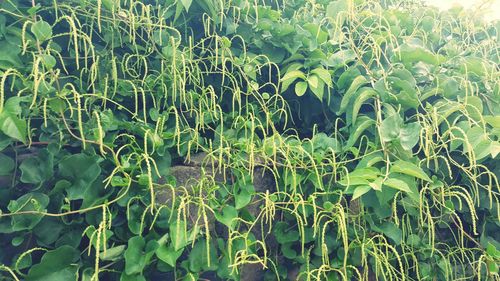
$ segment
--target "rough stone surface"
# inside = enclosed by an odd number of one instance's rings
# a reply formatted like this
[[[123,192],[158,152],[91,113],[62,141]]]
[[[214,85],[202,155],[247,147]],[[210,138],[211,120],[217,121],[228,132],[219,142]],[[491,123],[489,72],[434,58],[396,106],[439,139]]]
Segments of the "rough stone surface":
[[[261,265],[259,264],[249,264],[242,266],[242,267],[240,271],[240,281],[253,281],[264,280],[264,271]]]
[[[229,173],[223,174],[216,168],[214,172],[212,166],[212,162],[206,160],[207,158],[206,154],[201,153],[190,156],[190,161],[183,165],[175,165],[170,168],[170,175],[176,179],[176,195],[180,195],[184,192],[187,192],[192,195],[197,195],[199,191],[194,189],[195,188],[204,174],[213,178],[216,183],[227,183],[232,184],[234,176]],[[272,173],[265,171],[264,168],[256,167],[254,170],[253,184],[256,192],[266,192],[268,189],[271,193],[276,190],[276,182]],[[156,199],[158,204],[167,204],[171,203],[172,197],[172,190],[168,188],[156,189]]]
[[[191,195],[196,196],[200,193],[196,188],[200,180],[204,174],[213,178],[215,182],[232,184],[234,176],[229,173],[223,174],[216,169],[215,172],[212,166],[217,167],[217,162],[208,158],[206,154],[201,153],[190,156],[190,160],[181,165],[175,165],[170,168],[170,173],[176,180],[175,195],[179,196],[186,192]],[[276,182],[274,177],[271,173],[260,167],[254,168],[253,184],[256,192],[274,192],[276,189]],[[240,280],[245,281],[256,281],[264,279],[264,271],[260,264],[245,264],[240,269]],[[156,200],[158,204],[172,204],[173,193],[171,188],[156,189]],[[255,217],[259,214],[262,203],[251,202],[247,207],[247,211]],[[196,205],[190,205],[189,210],[191,222],[193,225],[198,216],[198,209]],[[256,237],[261,238],[261,228],[260,223],[257,223],[252,231]],[[217,224],[212,214],[207,214],[211,227],[215,227]],[[223,235],[227,236],[227,231],[224,230],[220,231]]]

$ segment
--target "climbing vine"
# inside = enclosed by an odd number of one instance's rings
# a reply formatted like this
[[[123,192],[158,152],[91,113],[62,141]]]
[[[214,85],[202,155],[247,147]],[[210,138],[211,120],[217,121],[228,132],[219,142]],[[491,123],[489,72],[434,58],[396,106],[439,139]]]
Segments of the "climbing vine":
[[[0,280],[376,280],[497,280],[500,257],[499,163],[500,143],[500,83],[498,22],[484,22],[479,15],[456,8],[443,13],[418,1],[336,0],[196,0],[88,0],[82,1],[0,0],[0,249]]]

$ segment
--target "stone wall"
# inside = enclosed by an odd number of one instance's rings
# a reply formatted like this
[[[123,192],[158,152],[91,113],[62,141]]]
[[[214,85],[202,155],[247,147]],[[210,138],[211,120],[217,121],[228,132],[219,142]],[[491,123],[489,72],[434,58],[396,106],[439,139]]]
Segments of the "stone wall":
[[[188,194],[196,197],[200,194],[199,185],[200,180],[204,176],[212,178],[215,183],[233,184],[235,176],[228,172],[225,175],[217,169],[217,163],[212,161],[206,154],[197,154],[190,157],[190,161],[186,161],[184,164],[172,166],[168,173],[176,179],[176,185],[174,189],[176,197]],[[266,171],[264,167],[255,167],[252,182],[257,193],[273,192],[276,191],[276,180],[271,172]],[[255,281],[264,279],[264,272],[260,264],[245,264],[239,268],[241,281]],[[173,195],[172,188],[156,188],[156,200],[157,204],[165,204],[168,206],[172,204]],[[211,231],[215,231],[218,235],[227,236],[227,229],[215,220],[212,214],[207,214]],[[254,196],[253,201],[246,208],[253,217],[258,217],[263,203],[262,200],[257,201],[258,197]],[[196,205],[190,205],[188,210],[190,214],[191,224],[195,221],[199,221],[199,225],[204,223],[198,219],[198,210]],[[261,225],[259,221],[252,229],[252,233],[259,239],[263,239]],[[273,247],[272,241],[268,247]]]

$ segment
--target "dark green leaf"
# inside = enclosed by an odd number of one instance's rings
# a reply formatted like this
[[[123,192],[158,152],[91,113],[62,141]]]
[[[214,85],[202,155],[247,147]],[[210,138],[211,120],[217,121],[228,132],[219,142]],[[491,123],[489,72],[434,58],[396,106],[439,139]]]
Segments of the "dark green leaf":
[[[20,165],[21,175],[21,181],[25,183],[38,184],[39,185],[48,180],[53,176],[53,162],[54,156],[45,149],[38,151],[38,156],[25,159]]]
[[[128,246],[124,253],[125,261],[125,274],[130,275],[142,273],[146,264],[146,258],[144,254],[145,241],[143,237],[139,236],[135,236],[128,240]]]
[[[216,270],[218,262],[217,259],[217,252],[215,247],[213,243],[209,243],[208,252],[207,250],[206,239],[199,239],[195,244],[189,255],[188,259],[189,263],[189,268],[192,272],[196,272],[212,270]]]
[[[75,263],[78,261],[79,251],[69,246],[62,246],[54,250],[46,252],[39,263],[35,265],[30,269],[26,280],[29,281],[59,281],[76,280],[78,269],[79,266]]]
[[[8,210],[13,213],[22,212],[28,212],[32,211],[37,212],[45,212],[49,202],[49,197],[45,194],[33,192],[26,194],[15,200],[10,201],[7,207]],[[43,217],[43,214],[24,214],[20,215],[12,216],[11,229],[14,231],[28,230],[31,229],[37,225]]]
[[[165,245],[162,246],[161,246],[156,250],[156,254],[158,258],[172,267],[176,267],[176,262],[183,252],[183,249],[176,251],[171,247],[169,247]]]
[[[11,174],[15,167],[15,163],[13,159],[1,153],[0,154],[0,176],[6,176]]]
[[[85,196],[85,192],[92,186],[93,182],[97,179],[101,172],[101,169],[99,165],[99,158],[94,156],[90,156],[83,154],[74,154],[61,160],[58,166],[60,175],[65,179],[72,183],[72,187],[66,188],[67,195],[69,200],[83,199]]]

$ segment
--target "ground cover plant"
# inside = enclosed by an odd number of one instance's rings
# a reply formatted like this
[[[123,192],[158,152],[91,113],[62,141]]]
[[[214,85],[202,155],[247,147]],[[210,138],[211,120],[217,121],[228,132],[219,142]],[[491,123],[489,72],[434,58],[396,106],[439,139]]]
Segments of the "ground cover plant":
[[[330,0],[78,0],[2,0],[0,8],[0,280],[446,280],[497,280],[500,257],[499,160],[500,116],[499,22],[484,22],[479,15],[457,9],[441,12],[416,1]],[[173,168],[190,163],[201,154],[202,158],[197,179],[181,180]]]

